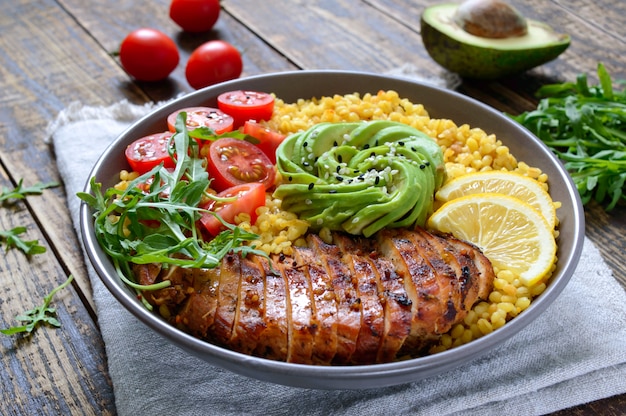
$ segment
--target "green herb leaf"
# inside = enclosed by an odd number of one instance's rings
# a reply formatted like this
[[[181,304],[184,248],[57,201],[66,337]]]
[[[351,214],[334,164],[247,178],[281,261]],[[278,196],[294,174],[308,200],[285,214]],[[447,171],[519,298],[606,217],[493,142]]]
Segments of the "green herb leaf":
[[[31,333],[40,323],[45,323],[55,327],[60,327],[61,325],[56,316],[56,309],[49,306],[54,295],[59,291],[71,283],[73,277],[71,274],[63,283],[52,290],[43,300],[43,304],[31,310],[26,311],[21,315],[14,317],[18,321],[25,322],[25,324],[11,327],[6,329],[0,329],[0,333],[7,335],[13,335],[19,333]]]
[[[589,85],[586,74],[578,75],[576,84],[570,82],[542,86],[537,93],[541,99],[536,110],[526,112],[512,118],[527,128],[543,141],[564,163],[578,190],[584,205],[594,200],[608,210],[612,210],[620,200],[626,200],[625,186],[626,168],[626,90],[616,91],[613,87],[613,81],[603,64],[599,62],[597,70],[599,85]],[[623,85],[626,81],[619,80],[614,83]]]
[[[8,189],[5,186],[0,194],[0,202],[4,202],[13,199],[22,199],[29,195],[38,195],[42,193],[44,189],[55,187],[60,185],[56,182],[38,183],[28,187],[23,187],[23,179],[20,179],[17,186],[13,189]]]
[[[19,236],[27,231],[26,227],[19,226],[7,231],[0,229],[0,242],[5,243],[5,250],[7,251],[11,248],[16,248],[28,255],[40,254],[46,252],[46,247],[39,245],[38,240],[22,240]]]

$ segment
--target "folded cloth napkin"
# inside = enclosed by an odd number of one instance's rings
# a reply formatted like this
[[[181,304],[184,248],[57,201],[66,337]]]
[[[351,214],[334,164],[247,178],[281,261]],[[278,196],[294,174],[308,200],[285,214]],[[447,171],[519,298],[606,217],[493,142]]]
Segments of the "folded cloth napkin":
[[[425,380],[393,387],[358,391],[351,390],[333,391],[293,388],[250,379],[211,365],[177,348],[139,322],[114,299],[88,264],[88,269],[115,394],[119,415],[157,414],[162,415],[371,415],[432,414],[533,415],[546,413],[626,392],[626,293],[614,278],[593,243],[585,239],[583,254],[575,274],[563,292],[541,317],[495,350],[461,367]],[[152,105],[138,106],[122,102],[103,109],[72,104],[50,126],[51,139],[68,196],[68,204],[77,231],[79,200],[74,196],[86,183],[90,170],[105,147],[136,118],[150,110]]]

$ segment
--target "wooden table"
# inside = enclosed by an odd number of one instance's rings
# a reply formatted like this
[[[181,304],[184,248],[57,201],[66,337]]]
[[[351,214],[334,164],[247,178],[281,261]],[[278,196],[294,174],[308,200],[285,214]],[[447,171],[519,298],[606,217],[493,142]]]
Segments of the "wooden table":
[[[385,72],[409,62],[419,67],[425,77],[441,77],[445,72],[426,53],[419,34],[419,18],[424,6],[436,3],[428,0],[333,0],[293,1],[223,0],[220,19],[212,32],[198,35],[183,34],[168,17],[168,0],[2,0],[0,19],[0,186],[13,188],[21,178],[27,184],[60,180],[52,150],[44,141],[46,124],[61,110],[75,100],[90,105],[107,105],[123,99],[136,103],[163,100],[191,90],[184,77],[184,62],[195,46],[215,37],[228,41],[244,52],[244,76],[297,69],[343,69]],[[94,310],[85,265],[72,227],[63,186],[20,201],[0,207],[0,229],[5,230],[19,225],[27,227],[26,239],[38,239],[49,251],[28,258],[16,249],[7,251],[0,261],[0,328],[12,325],[16,315],[41,303],[43,297],[72,273],[76,279],[72,286],[59,293],[53,300],[62,328],[41,328],[27,338],[0,336],[0,414],[115,414],[114,397],[107,371],[107,361]],[[513,115],[536,106],[534,93],[541,84],[573,79],[581,72],[589,73],[594,84],[597,61],[603,61],[614,78],[626,78],[626,3],[619,0],[522,0],[514,3],[529,17],[539,18],[572,35],[572,45],[559,59],[527,73],[498,82],[464,81],[457,90]],[[132,82],[112,55],[128,31],[144,26],[157,28],[172,36],[181,48],[181,64],[167,81],[151,84]],[[595,242],[620,283],[626,287],[626,220],[624,204],[609,213],[592,204],[586,208],[586,234]],[[626,394],[563,411],[558,414],[620,414],[626,407]]]

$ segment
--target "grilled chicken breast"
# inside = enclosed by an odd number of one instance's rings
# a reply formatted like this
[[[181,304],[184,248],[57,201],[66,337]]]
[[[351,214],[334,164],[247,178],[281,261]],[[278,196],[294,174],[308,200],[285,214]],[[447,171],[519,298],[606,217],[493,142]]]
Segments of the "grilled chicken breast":
[[[167,288],[143,293],[147,301],[156,306],[174,325],[195,336],[242,353],[294,363],[322,365],[351,365],[389,362],[406,355],[418,355],[464,318],[476,302],[487,298],[492,289],[494,272],[490,262],[477,247],[448,235],[435,234],[422,230],[388,229],[368,239],[336,233],[332,244],[325,243],[318,235],[308,235],[308,247],[295,247],[293,256],[276,255],[269,257],[227,255],[216,269],[187,269],[172,267],[162,270],[159,265],[135,265],[134,272],[139,283],[148,284],[167,279],[173,283]]]

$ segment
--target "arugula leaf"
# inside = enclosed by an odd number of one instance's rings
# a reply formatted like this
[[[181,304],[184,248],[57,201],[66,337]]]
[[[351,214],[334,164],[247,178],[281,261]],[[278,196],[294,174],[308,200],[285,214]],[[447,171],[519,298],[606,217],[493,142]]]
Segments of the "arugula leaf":
[[[21,315],[16,316],[15,319],[26,324],[11,327],[6,329],[0,329],[0,333],[7,335],[13,335],[19,333],[31,333],[40,323],[46,323],[55,327],[60,327],[61,325],[56,316],[56,309],[49,306],[54,295],[59,291],[71,283],[73,279],[73,275],[70,275],[67,280],[55,288],[43,299],[43,304],[33,309],[26,311]]]
[[[20,179],[17,186],[12,190],[8,188],[4,187],[0,195],[0,202],[4,202],[11,199],[22,199],[29,195],[40,195],[43,191],[45,189],[59,186],[59,183],[55,182],[41,183],[37,183],[31,186],[27,187],[23,187],[23,179]]]
[[[174,145],[170,155],[176,162],[174,170],[168,170],[159,165],[129,183],[124,191],[111,188],[102,191],[102,184],[96,182],[95,177],[90,180],[92,194],[77,193],[78,197],[93,209],[95,235],[101,247],[110,257],[120,279],[128,285],[138,291],[159,289],[171,285],[168,280],[151,285],[142,285],[135,281],[132,271],[132,264],[159,263],[184,267],[203,268],[213,268],[220,264],[222,258],[230,251],[237,252],[244,256],[249,253],[262,254],[247,243],[256,239],[257,235],[232,226],[210,241],[205,241],[202,233],[196,226],[202,212],[208,212],[201,207],[204,200],[215,197],[207,193],[211,182],[206,169],[206,159],[200,155],[199,145],[190,135],[185,125],[186,113],[180,112],[175,123],[177,132],[171,137]],[[148,190],[145,183],[151,183]],[[151,306],[144,302],[147,308]]]
[[[19,226],[7,231],[0,229],[0,242],[5,242],[5,250],[7,251],[11,248],[16,248],[28,255],[40,254],[46,252],[46,247],[39,245],[38,240],[22,240],[19,236],[27,231],[26,227]]]
[[[613,209],[619,201],[626,200],[625,188],[626,174],[626,90],[616,91],[613,87],[613,81],[603,64],[599,63],[597,69],[599,85],[589,85],[586,74],[582,74],[577,77],[576,83],[569,82],[547,85],[540,88],[537,93],[541,100],[535,110],[510,117],[527,128],[538,137],[563,161],[575,184],[584,205],[593,199],[603,206],[607,211]],[[626,80],[619,80],[615,83],[624,85]]]

